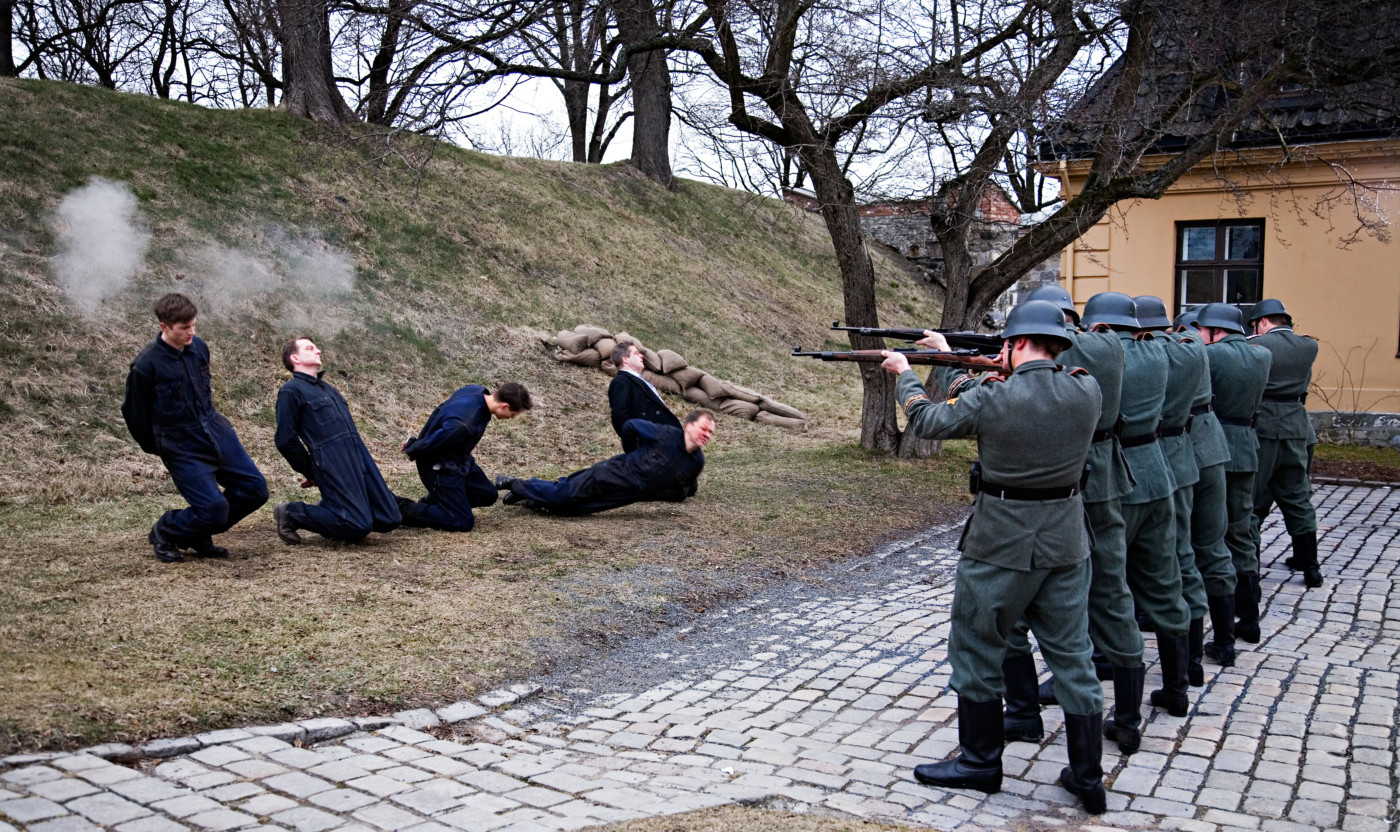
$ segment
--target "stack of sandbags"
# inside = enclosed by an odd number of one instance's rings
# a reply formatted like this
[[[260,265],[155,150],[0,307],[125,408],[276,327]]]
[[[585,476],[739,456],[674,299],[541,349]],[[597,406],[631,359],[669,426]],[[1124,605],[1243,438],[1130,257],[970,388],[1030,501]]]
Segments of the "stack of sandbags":
[[[804,428],[806,421],[804,413],[746,387],[719,379],[697,368],[692,367],[676,352],[666,349],[653,351],[625,332],[611,334],[601,327],[581,325],[570,331],[559,331],[552,342],[558,347],[555,359],[581,366],[599,368],[611,376],[619,371],[611,362],[611,354],[618,342],[631,341],[643,355],[644,366],[643,377],[661,392],[680,395],[690,403],[729,415],[787,428]]]

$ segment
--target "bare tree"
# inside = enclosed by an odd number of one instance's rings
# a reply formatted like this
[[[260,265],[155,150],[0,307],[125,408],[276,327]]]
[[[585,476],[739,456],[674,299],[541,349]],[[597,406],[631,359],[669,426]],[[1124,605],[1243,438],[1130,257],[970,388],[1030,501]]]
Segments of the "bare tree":
[[[289,113],[323,123],[337,124],[356,120],[355,114],[345,102],[333,75],[328,0],[276,0],[280,29],[285,90],[284,101]]]

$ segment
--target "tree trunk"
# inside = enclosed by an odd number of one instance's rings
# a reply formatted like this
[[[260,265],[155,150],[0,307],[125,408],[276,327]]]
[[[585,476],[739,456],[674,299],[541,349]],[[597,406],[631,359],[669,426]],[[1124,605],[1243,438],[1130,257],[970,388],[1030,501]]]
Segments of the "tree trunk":
[[[393,63],[397,54],[404,13],[410,5],[410,0],[390,0],[385,18],[385,27],[381,35],[380,45],[371,63],[368,75],[369,91],[365,101],[366,121],[373,124],[388,124],[392,119],[387,117],[390,94],[389,79]]]
[[[878,326],[873,265],[862,232],[851,186],[842,174],[840,166],[833,151],[806,145],[801,151],[808,162],[823,218],[833,243],[842,277],[844,309],[847,324],[855,326]],[[859,363],[862,378],[861,445],[867,449],[888,453],[894,451],[899,441],[894,398],[894,377],[876,364]],[[884,347],[883,339],[851,334],[851,345],[857,349],[880,349]]]
[[[0,77],[16,77],[18,73],[13,57],[13,24],[14,0],[0,0]]]
[[[290,114],[320,122],[336,124],[354,120],[355,116],[343,99],[333,77],[327,0],[277,0],[283,52],[284,102]]]
[[[573,162],[584,163],[588,162],[588,114],[588,101],[589,85],[584,82],[567,79],[562,82],[566,114],[571,138]]]
[[[631,163],[650,178],[670,188],[676,187],[669,159],[669,135],[672,88],[665,49],[630,54],[628,58],[628,73],[631,79],[634,116],[633,123],[633,145]],[[650,0],[614,0],[614,10],[621,39],[626,44],[637,43],[656,36],[659,32],[655,3]]]
[[[942,455],[942,440],[926,439],[921,438],[911,431],[905,430],[900,435],[899,443],[895,454],[898,459],[926,459]],[[929,371],[924,383],[931,402],[937,403],[946,400],[946,393],[936,381],[937,367],[932,367]]]

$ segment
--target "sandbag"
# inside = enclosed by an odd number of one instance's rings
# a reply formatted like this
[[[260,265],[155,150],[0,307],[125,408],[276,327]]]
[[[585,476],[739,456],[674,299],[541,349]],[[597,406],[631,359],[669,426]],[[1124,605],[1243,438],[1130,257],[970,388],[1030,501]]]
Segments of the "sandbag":
[[[602,361],[598,368],[610,377],[616,376],[620,370],[609,361]]]
[[[647,370],[643,370],[642,377],[649,382],[660,391],[679,395],[683,392],[679,383],[670,377]]]
[[[652,371],[654,373],[662,373],[662,364],[659,355],[654,351],[647,349],[641,349],[645,369]]]
[[[661,363],[661,372],[671,376],[675,371],[686,368],[688,365],[684,358],[674,351],[666,349],[656,351]]]
[[[805,414],[795,408],[776,401],[764,395],[759,404],[762,409],[781,417],[785,417],[805,421]]]
[[[630,341],[632,343],[637,347],[639,351],[645,351],[645,348],[639,340],[625,332],[619,332],[611,336],[615,341],[619,343]]]
[[[719,412],[752,420],[761,411],[756,403],[749,402],[734,398],[728,398],[718,402]]]
[[[586,335],[590,346],[601,338],[609,337],[610,333],[607,330],[600,327],[589,325],[580,325],[574,328],[575,333]]]
[[[673,378],[684,388],[694,387],[705,374],[704,371],[689,366],[667,373]]]
[[[729,398],[728,389],[728,385],[723,381],[709,374],[705,374],[696,383],[709,397],[716,400]]]
[[[806,428],[806,419],[792,418],[778,415],[769,411],[761,410],[755,414],[754,420],[760,423],[790,429],[801,430]]]
[[[725,382],[726,392],[729,397],[756,404],[760,403],[763,398],[762,394],[747,387],[730,382]]]
[[[703,389],[695,386],[683,388],[682,395],[685,400],[698,406],[713,410],[716,409],[716,402],[706,394]]]
[[[612,353],[617,343],[611,336],[602,338],[595,342],[592,347],[597,350],[605,363],[610,362]]]
[[[561,348],[565,353],[571,354],[575,354],[588,347],[588,340],[585,334],[568,331],[561,331],[555,337],[555,344]]]
[[[569,363],[592,368],[596,368],[600,366],[602,362],[601,355],[594,349],[590,348],[581,351],[575,354],[570,358],[566,359]]]

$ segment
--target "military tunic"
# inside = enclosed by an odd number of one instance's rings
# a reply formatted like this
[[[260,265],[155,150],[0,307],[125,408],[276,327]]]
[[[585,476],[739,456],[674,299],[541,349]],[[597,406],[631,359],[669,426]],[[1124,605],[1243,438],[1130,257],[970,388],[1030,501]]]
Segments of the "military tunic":
[[[1192,619],[1204,617],[1208,610],[1202,578],[1196,567],[1191,537],[1191,518],[1193,511],[1194,489],[1199,480],[1199,470],[1193,445],[1187,431],[1190,426],[1192,405],[1203,380],[1208,381],[1208,369],[1203,344],[1195,340],[1182,340],[1162,332],[1155,339],[1165,344],[1169,365],[1168,385],[1158,432],[1159,440],[1177,486],[1173,496],[1175,524],[1175,545],[1182,585],[1182,593]]]
[[[373,532],[385,533],[397,528],[401,521],[399,508],[356,427],[345,400],[334,386],[318,377],[295,371],[279,392],[276,407],[275,445],[294,470],[315,483],[323,499],[317,504],[291,502],[286,513],[295,525],[329,538],[356,542]]]
[[[1289,326],[1277,326],[1267,333],[1249,339],[1250,344],[1268,349],[1272,356],[1268,380],[1260,404],[1256,431],[1259,442],[1259,467],[1255,477],[1252,534],[1256,547],[1260,541],[1259,528],[1275,502],[1279,505],[1288,533],[1295,536],[1317,531],[1309,475],[1311,446],[1317,442],[1304,403],[1311,383],[1312,367],[1318,351],[1317,341],[1298,335]]]
[[[1192,405],[1189,434],[1195,455],[1199,476],[1193,490],[1190,524],[1190,542],[1206,596],[1231,595],[1235,588],[1235,575],[1225,537],[1227,525],[1225,464],[1231,458],[1224,433],[1214,411],[1214,402],[1207,349],[1195,330],[1183,330],[1175,335],[1178,345],[1202,352],[1205,365]]]
[[[1237,580],[1243,575],[1257,574],[1259,570],[1258,557],[1251,530],[1253,512],[1254,480],[1258,464],[1258,442],[1253,423],[1267,380],[1272,357],[1267,350],[1250,344],[1242,334],[1231,333],[1206,348],[1215,400],[1215,412],[1222,427],[1230,455],[1226,468],[1227,527],[1225,542],[1230,552]]]
[[[1176,554],[1174,505],[1175,479],[1157,437],[1167,390],[1170,364],[1165,341],[1124,331],[1117,333],[1126,353],[1123,393],[1120,405],[1124,419],[1123,438],[1124,452],[1135,481],[1133,490],[1122,499],[1126,541],[1127,581],[1135,602],[1150,617],[1161,634],[1171,637],[1188,634],[1190,614],[1182,595],[1181,575]]]
[[[1007,380],[978,380],[943,369],[938,376],[952,398],[934,405],[915,373],[906,370],[897,380],[897,395],[908,416],[908,429],[925,439],[977,436],[984,491],[978,495],[962,537],[953,606],[949,656],[953,667],[952,685],[967,702],[989,702],[1003,697],[1002,662],[1011,628],[1019,619],[1028,622],[1056,679],[1058,697],[1068,714],[1094,714],[1102,710],[1102,691],[1093,670],[1088,632],[1089,536],[1077,487],[1100,414],[1101,397],[1096,383],[1085,371],[1066,371],[1046,359],[1021,363]],[[1017,499],[1001,496],[1008,489],[1063,489],[1071,495],[1046,499]]]

